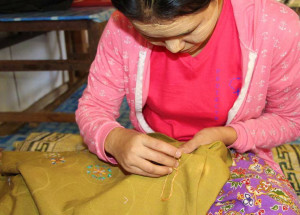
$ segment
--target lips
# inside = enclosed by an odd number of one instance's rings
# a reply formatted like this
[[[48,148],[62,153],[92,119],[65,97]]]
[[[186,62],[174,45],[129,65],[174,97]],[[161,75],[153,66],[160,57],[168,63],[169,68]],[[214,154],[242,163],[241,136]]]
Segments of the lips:
[[[198,50],[199,47],[197,46],[198,47],[192,46],[194,47],[184,50],[180,51],[183,53],[190,53],[188,54],[193,53]]]

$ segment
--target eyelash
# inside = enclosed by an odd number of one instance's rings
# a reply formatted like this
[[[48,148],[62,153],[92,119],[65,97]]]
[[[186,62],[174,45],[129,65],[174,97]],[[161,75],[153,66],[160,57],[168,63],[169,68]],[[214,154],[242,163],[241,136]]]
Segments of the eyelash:
[[[144,38],[150,42],[160,42],[164,43],[165,41],[166,40],[160,39],[159,39],[148,37],[144,35],[143,36]],[[188,34],[186,34],[179,37],[184,37],[185,39],[189,39],[187,38],[195,31],[191,31],[193,32],[189,32]]]
[[[160,39],[152,38],[145,36],[143,37],[150,42],[164,42],[165,40]]]

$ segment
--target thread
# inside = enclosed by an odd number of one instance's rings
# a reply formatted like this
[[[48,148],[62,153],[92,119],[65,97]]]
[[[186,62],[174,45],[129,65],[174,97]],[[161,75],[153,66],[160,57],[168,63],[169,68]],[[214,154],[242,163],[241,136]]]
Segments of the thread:
[[[172,196],[173,192],[174,182],[179,172],[180,167],[184,164],[179,161],[181,161],[181,157],[179,160],[178,158],[179,165],[180,166],[176,168],[172,168],[176,171],[171,182],[171,187],[169,196],[166,198],[163,197],[165,190],[166,184],[171,173],[168,174],[164,182],[164,184],[162,190],[161,195],[160,197],[162,201],[168,201]],[[193,154],[188,154],[188,156],[185,160],[184,163],[188,161],[190,159]],[[175,156],[174,157],[175,159]]]
[[[179,167],[177,168],[172,168],[176,171],[171,182],[171,188],[169,196],[166,198],[163,197],[166,185],[166,184],[171,173],[168,174],[164,182],[163,189],[162,187],[162,192],[160,197],[162,201],[168,201],[171,197],[173,193],[174,182],[176,177],[178,174]],[[180,162],[180,159],[177,161]]]

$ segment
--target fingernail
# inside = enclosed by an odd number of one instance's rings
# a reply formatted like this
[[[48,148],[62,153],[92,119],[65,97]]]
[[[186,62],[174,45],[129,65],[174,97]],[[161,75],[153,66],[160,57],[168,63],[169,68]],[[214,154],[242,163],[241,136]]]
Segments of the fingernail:
[[[180,150],[177,150],[175,156],[176,158],[180,158],[182,154]]]
[[[173,169],[174,168],[169,168],[169,174],[172,173]]]
[[[179,162],[177,160],[174,167],[175,168],[177,168],[179,166]]]

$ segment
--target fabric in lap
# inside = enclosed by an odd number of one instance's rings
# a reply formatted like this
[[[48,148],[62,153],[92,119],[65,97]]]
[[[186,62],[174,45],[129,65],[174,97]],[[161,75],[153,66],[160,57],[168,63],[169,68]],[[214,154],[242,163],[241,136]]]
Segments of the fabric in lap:
[[[0,201],[1,215],[7,214],[30,215],[40,214],[45,215],[62,214],[66,215],[71,214],[89,214],[136,214],[151,215],[155,214],[198,215],[205,215],[214,202],[218,194],[230,176],[229,166],[233,163],[229,151],[222,142],[216,142],[209,145],[202,146],[192,154],[183,154],[179,162],[179,167],[175,170],[170,175],[158,178],[154,178],[125,174],[119,167],[110,165],[99,160],[96,155],[85,151],[71,152],[3,152],[2,171],[6,174],[17,174],[12,176],[6,176],[6,180],[0,180],[0,191],[1,195]],[[182,144],[163,135],[155,133],[149,135],[178,146]]]

